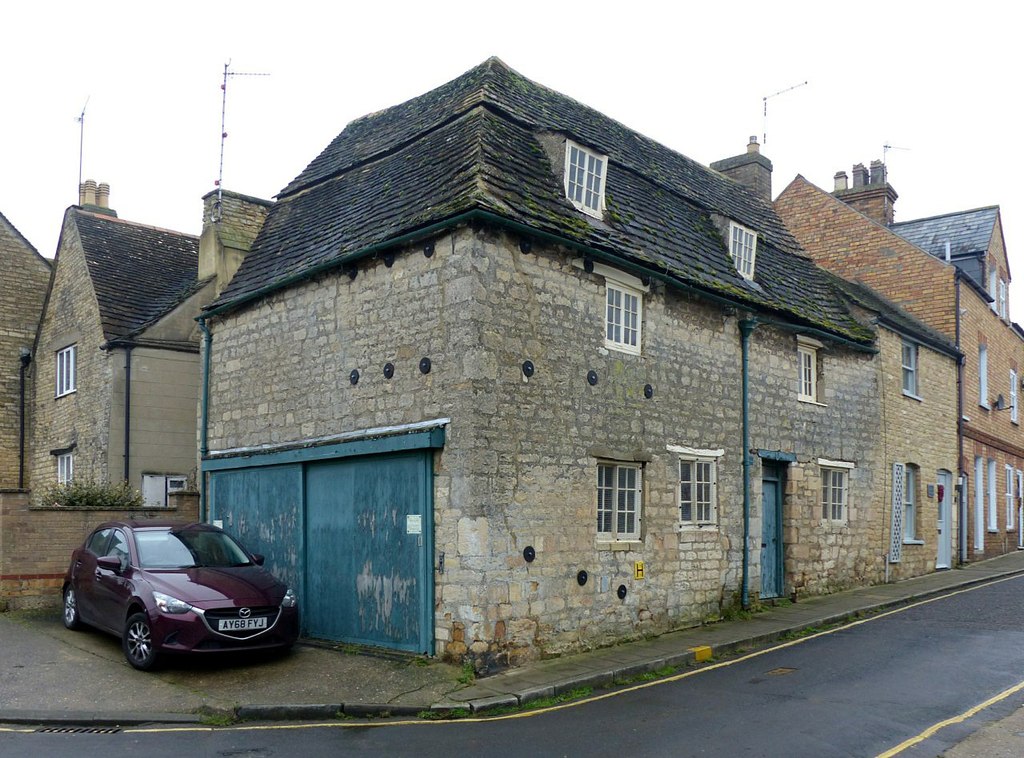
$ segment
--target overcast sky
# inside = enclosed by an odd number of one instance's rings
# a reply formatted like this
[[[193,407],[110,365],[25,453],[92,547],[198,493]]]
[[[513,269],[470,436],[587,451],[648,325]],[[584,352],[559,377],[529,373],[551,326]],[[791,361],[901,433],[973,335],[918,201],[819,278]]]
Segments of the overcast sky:
[[[111,185],[110,204],[123,219],[199,234],[203,195],[216,185],[220,147],[223,65],[235,72],[270,76],[232,76],[228,84],[224,188],[272,198],[353,119],[429,91],[495,54],[525,76],[583,102],[703,164],[744,152],[749,135],[767,136],[762,152],[774,162],[773,191],[777,195],[798,173],[829,191],[836,171],[884,157],[897,193],[896,219],[904,220],[999,204],[1015,283],[1014,303],[1024,296],[1024,200],[1022,196],[1021,75],[1024,69],[1018,23],[1006,15],[1011,5],[988,2],[811,2],[609,3],[503,2],[363,3],[245,0],[160,3],[115,0],[69,3],[40,0],[4,6],[0,66],[4,107],[0,125],[0,210],[45,257],[54,256],[64,209],[78,200],[80,126],[77,118],[86,104],[82,175]],[[764,97],[809,82],[769,99],[765,121]]]

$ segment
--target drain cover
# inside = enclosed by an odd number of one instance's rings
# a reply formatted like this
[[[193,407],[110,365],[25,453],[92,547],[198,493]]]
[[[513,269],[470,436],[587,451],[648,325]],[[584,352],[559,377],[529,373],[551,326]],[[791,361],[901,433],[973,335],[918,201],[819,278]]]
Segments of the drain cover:
[[[781,676],[793,673],[797,669],[786,667],[779,667],[766,672],[766,675],[773,676]]]

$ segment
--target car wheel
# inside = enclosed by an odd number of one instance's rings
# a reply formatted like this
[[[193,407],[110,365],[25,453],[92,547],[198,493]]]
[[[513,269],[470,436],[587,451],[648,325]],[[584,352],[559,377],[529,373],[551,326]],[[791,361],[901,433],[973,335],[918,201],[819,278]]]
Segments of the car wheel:
[[[128,617],[122,637],[122,648],[127,661],[131,666],[139,670],[151,670],[156,665],[157,657],[148,616],[143,613],[136,613]]]
[[[81,628],[82,624],[78,611],[77,598],[74,588],[69,584],[64,590],[63,595],[63,623],[66,628],[70,630],[75,630]]]

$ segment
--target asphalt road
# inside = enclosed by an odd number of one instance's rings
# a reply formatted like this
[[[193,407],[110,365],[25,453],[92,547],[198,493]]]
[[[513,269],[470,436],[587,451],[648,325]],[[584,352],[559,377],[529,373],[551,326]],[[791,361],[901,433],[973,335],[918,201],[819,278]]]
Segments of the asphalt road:
[[[330,726],[155,732],[126,731],[115,734],[5,734],[0,741],[0,756],[49,755],[178,755],[184,750],[198,756],[319,756],[353,754],[440,756],[628,755],[633,756],[878,756],[946,720],[954,721],[899,754],[906,756],[936,756],[1024,704],[1024,686],[969,718],[959,718],[972,708],[1024,682],[1024,577],[1016,577],[894,612],[792,644],[725,661],[679,679],[631,689],[553,711],[491,721],[401,724],[345,722]]]

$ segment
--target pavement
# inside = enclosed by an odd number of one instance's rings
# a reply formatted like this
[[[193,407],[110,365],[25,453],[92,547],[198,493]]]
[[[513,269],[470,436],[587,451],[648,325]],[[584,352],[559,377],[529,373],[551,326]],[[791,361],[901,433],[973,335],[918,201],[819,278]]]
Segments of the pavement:
[[[767,607],[745,619],[719,622],[580,654],[539,661],[484,677],[437,660],[399,654],[387,655],[344,644],[299,644],[288,654],[272,656],[249,654],[216,659],[174,658],[155,672],[143,673],[130,668],[123,658],[118,638],[90,630],[71,632],[62,626],[58,608],[0,613],[0,724],[123,726],[142,724],[217,724],[244,721],[324,720],[343,717],[441,715],[454,711],[478,713],[566,693],[582,687],[600,688],[670,667],[685,668],[711,656],[716,658],[779,641],[808,629],[826,627],[980,583],[1024,573],[1024,552],[1019,552],[908,580],[872,586]],[[1024,708],[960,744],[950,758],[1024,754]]]

